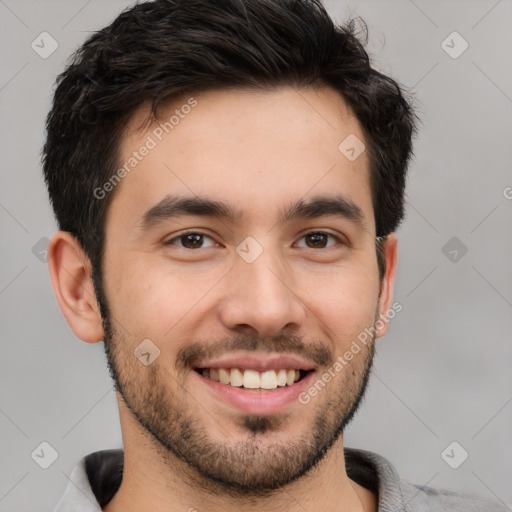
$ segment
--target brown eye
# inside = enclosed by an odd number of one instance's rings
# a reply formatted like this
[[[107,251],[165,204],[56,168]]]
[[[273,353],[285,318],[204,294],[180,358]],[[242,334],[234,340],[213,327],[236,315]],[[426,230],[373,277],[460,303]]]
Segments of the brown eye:
[[[182,236],[181,235],[180,240],[185,248],[200,248],[203,242],[203,235],[197,234],[187,234]]]
[[[190,232],[188,233],[184,233],[165,242],[165,245],[177,245],[186,249],[195,249],[206,248],[203,246],[205,239],[210,239],[213,243],[205,247],[210,247],[215,245],[215,243],[211,237],[207,235],[201,233],[195,232]],[[174,243],[177,241],[179,243]]]
[[[306,240],[306,248],[321,249],[330,247],[336,244],[336,242],[341,242],[338,238],[331,234],[323,232],[312,232],[303,236],[302,239]],[[330,238],[336,241],[328,246],[329,238]]]

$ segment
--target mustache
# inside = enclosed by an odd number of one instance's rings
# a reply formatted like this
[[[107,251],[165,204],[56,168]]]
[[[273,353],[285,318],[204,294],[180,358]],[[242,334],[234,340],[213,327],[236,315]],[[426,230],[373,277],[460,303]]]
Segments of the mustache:
[[[296,336],[286,336],[282,335],[265,338],[245,335],[238,336],[206,343],[195,342],[181,348],[177,353],[175,366],[177,370],[181,369],[185,370],[195,366],[202,360],[217,358],[228,353],[239,351],[265,353],[275,353],[286,355],[298,356],[317,366],[328,366],[334,364],[334,353],[323,343],[315,341],[306,343],[300,338]]]

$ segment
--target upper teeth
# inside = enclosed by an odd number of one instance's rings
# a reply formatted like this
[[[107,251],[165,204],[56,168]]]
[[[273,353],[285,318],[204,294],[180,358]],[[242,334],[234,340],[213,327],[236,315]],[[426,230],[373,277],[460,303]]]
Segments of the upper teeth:
[[[300,375],[300,370],[296,369],[287,369],[271,370],[260,372],[250,369],[244,369],[233,368],[229,369],[223,368],[205,368],[201,370],[202,375],[215,381],[237,387],[242,387],[252,389],[262,388],[263,389],[274,389],[278,387],[283,387],[287,385],[291,385],[299,379]]]

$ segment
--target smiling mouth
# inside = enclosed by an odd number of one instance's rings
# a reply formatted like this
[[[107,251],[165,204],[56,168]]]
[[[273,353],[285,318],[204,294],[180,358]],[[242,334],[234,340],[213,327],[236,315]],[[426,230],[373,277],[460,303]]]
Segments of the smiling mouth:
[[[255,391],[262,390],[269,390],[291,386],[302,379],[313,370],[291,369],[273,369],[261,372],[252,369],[230,368],[194,368],[195,371],[204,377],[223,384],[242,389]]]

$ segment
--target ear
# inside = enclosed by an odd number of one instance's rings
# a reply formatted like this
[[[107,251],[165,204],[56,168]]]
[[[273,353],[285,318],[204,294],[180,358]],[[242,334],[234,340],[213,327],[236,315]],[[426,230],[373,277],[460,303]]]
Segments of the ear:
[[[388,331],[388,314],[392,305],[395,276],[397,264],[398,250],[398,241],[395,233],[390,233],[383,245],[383,251],[385,255],[386,267],[385,273],[382,279],[381,286],[381,290],[379,300],[379,314],[377,322],[377,328],[375,336],[378,338],[383,336]]]
[[[77,337],[86,342],[93,343],[103,340],[104,336],[101,317],[92,281],[90,260],[86,256],[77,239],[68,232],[59,231],[52,236],[48,248],[48,265],[53,289],[60,307],[71,329]]]

